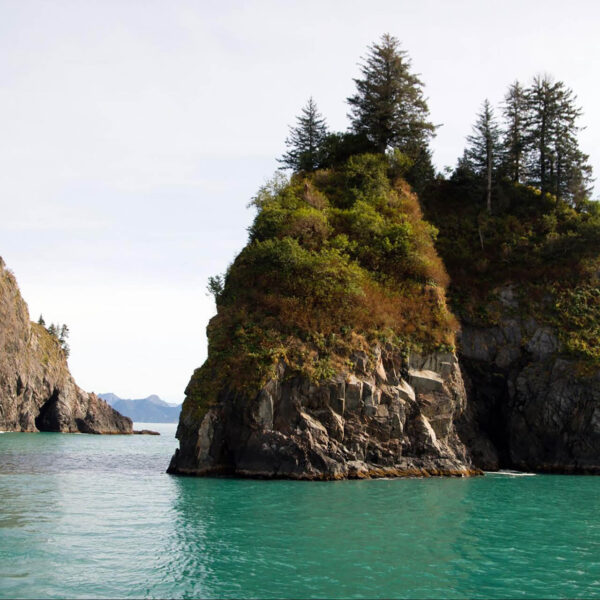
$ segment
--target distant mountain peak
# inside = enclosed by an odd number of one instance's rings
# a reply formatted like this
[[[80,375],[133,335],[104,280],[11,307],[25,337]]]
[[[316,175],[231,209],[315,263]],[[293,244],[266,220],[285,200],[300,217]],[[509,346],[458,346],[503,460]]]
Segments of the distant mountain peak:
[[[181,405],[169,403],[163,400],[158,395],[153,394],[145,398],[137,399],[124,399],[112,393],[104,393],[98,395],[114,408],[124,415],[130,417],[133,421],[153,423],[177,423],[181,409]]]

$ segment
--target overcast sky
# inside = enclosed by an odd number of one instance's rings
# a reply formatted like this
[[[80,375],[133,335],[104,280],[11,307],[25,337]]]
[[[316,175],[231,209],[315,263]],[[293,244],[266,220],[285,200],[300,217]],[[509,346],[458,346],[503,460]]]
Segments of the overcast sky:
[[[435,166],[455,165],[483,98],[499,103],[509,82],[548,72],[574,89],[584,109],[582,147],[600,174],[600,45],[597,40],[600,23],[599,1],[476,0],[264,1],[138,0],[0,0],[0,254],[16,275],[33,319],[66,322],[71,328],[70,368],[81,388],[136,398],[155,393],[170,401],[181,401],[189,376],[206,358],[205,328],[216,307],[205,294],[207,277],[224,271],[245,242],[254,211],[246,206],[260,185],[274,174],[289,126],[311,94],[333,130],[347,128],[345,98],[352,94],[359,58],[386,31],[400,39],[425,83],[433,122],[443,124],[433,142]]]

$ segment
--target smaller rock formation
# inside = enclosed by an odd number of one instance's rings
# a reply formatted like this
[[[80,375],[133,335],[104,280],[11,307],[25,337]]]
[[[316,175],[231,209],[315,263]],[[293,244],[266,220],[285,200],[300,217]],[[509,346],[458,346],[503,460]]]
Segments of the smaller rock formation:
[[[123,416],[94,394],[83,391],[75,383],[68,369],[66,358],[57,340],[41,325],[30,321],[27,305],[22,298],[14,277],[0,257],[0,430],[29,432],[44,431],[108,434],[132,434],[132,420]]]

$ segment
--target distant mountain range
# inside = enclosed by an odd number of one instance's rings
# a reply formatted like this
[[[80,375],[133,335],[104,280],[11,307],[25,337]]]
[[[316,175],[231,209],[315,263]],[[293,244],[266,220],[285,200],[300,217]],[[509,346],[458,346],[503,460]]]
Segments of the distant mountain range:
[[[112,393],[97,394],[101,398],[121,414],[130,418],[135,422],[160,423],[177,423],[179,419],[179,415],[181,411],[181,405],[172,404],[166,402],[156,395],[152,395],[142,399],[123,399]]]

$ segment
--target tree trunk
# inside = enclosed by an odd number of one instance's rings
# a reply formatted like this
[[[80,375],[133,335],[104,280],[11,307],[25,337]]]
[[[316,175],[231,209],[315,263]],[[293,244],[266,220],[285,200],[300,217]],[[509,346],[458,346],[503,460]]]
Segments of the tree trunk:
[[[490,215],[492,211],[492,201],[491,197],[492,193],[492,153],[491,148],[488,148],[487,157],[487,187],[486,185],[487,193],[487,210]]]
[[[541,127],[540,136],[540,186],[543,195],[546,191],[546,156],[545,152],[546,146],[546,107],[544,104],[543,110]]]

